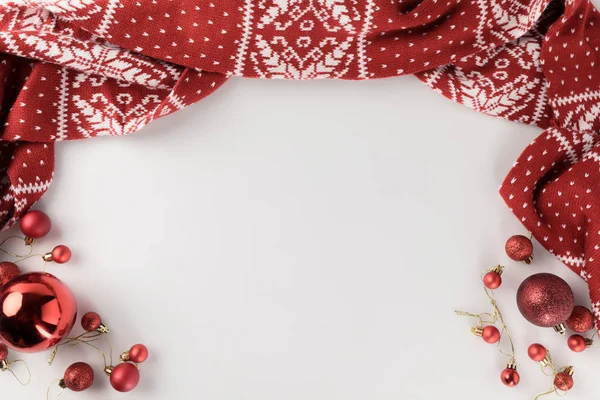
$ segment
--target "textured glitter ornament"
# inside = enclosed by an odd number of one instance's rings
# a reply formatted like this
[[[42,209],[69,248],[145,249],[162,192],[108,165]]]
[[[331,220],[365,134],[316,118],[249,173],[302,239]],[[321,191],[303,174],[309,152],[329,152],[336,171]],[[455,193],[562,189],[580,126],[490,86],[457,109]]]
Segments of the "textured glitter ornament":
[[[21,273],[17,265],[11,262],[4,261],[6,262],[0,262],[0,287],[1,287]]]
[[[88,312],[84,314],[81,320],[81,324],[84,330],[88,332],[96,331],[100,333],[109,333],[109,328],[105,325],[102,322],[100,315],[95,312]]]
[[[522,282],[517,292],[517,304],[520,312],[529,322],[537,326],[544,327],[554,327],[558,330],[561,325],[572,313],[574,306],[574,296],[571,288],[564,280],[555,275],[547,273],[539,273],[529,277]]]
[[[569,366],[565,371],[557,373],[554,379],[554,386],[558,389],[565,392],[571,390],[574,385],[574,380],[572,376],[573,369]]]
[[[59,384],[63,388],[67,388],[76,392],[80,392],[89,388],[94,383],[94,372],[89,364],[82,362],[78,362],[69,366],[66,370],[63,378]]]
[[[577,333],[582,333],[586,332],[590,330],[594,327],[594,317],[592,313],[588,308],[581,306],[575,306],[570,316],[566,321],[566,324],[568,328]]]
[[[509,238],[506,243],[505,248],[506,253],[512,260],[525,262],[526,264],[530,264],[533,260],[533,245],[531,241],[528,237],[521,235],[516,235]]]
[[[512,365],[510,365],[505,369],[503,370],[500,377],[503,384],[509,387],[513,387],[518,385],[520,381],[520,376],[516,369],[516,366]]]
[[[37,352],[46,350],[55,346],[69,334],[75,322],[77,306],[75,298],[69,288],[54,276],[46,273],[27,273],[17,277],[2,287],[0,294],[0,340],[15,350],[23,352]]]

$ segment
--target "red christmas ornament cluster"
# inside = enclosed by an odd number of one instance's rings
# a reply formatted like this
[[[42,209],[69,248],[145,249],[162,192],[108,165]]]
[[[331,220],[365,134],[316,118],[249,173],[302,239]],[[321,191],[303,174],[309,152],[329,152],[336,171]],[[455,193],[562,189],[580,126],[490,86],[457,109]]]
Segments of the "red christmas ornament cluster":
[[[555,364],[546,348],[542,345],[538,343],[534,343],[528,347],[528,355],[532,360],[541,364],[542,368],[548,367],[552,370],[553,380],[553,388],[542,395],[538,395],[536,399],[544,395],[559,391],[566,392],[572,389],[574,385],[573,374],[574,370],[572,366],[565,367],[559,370],[557,369]]]

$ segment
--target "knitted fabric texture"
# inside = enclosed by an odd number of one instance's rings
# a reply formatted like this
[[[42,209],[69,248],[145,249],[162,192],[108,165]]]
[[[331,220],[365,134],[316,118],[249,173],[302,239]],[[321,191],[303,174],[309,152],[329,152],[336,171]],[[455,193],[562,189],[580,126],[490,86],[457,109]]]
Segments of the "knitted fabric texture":
[[[53,178],[54,142],[106,135],[125,135],[138,130],[151,121],[195,103],[216,90],[231,76],[294,79],[344,79],[361,80],[413,74],[442,95],[486,114],[538,126],[545,131],[525,149],[499,190],[509,207],[544,247],[588,282],[595,316],[600,319],[600,141],[596,135],[600,130],[600,14],[589,0],[250,0],[223,1],[205,0],[20,0],[0,4],[0,104],[0,224],[9,227],[45,193]]]

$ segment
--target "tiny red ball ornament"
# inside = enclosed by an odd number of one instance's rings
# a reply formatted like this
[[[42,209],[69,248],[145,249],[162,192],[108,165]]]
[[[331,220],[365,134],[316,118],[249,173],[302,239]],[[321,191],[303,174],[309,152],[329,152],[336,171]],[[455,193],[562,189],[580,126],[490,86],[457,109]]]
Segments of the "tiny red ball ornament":
[[[557,389],[564,391],[568,391],[572,389],[574,385],[574,381],[572,376],[568,373],[568,372],[564,371],[556,374],[554,381],[554,384]]]
[[[11,262],[6,261],[4,262],[0,262],[0,287],[1,287],[17,276],[21,274],[20,270],[17,265]]]
[[[497,343],[500,339],[501,336],[499,331],[495,326],[489,325],[484,328],[482,334],[482,338],[486,343],[493,344]]]
[[[531,241],[528,237],[521,235],[514,235],[507,240],[505,247],[506,254],[513,260],[518,261],[522,261],[529,264],[533,261],[533,245]]]
[[[148,350],[146,346],[142,344],[137,344],[133,346],[132,346],[130,350],[129,351],[129,360],[135,363],[141,363],[145,361],[147,359],[148,355]]]
[[[37,210],[33,210],[26,213],[21,219],[20,224],[20,228],[24,235],[28,237],[36,239],[41,238],[47,235],[51,228],[51,220],[46,214],[41,211]]]
[[[574,352],[583,352],[587,347],[587,340],[582,336],[578,334],[573,334],[575,335],[571,335],[568,339],[568,347]]]
[[[86,390],[93,384],[94,380],[94,372],[90,365],[86,363],[82,362],[78,362],[71,365],[66,369],[63,380],[65,386],[71,390],[76,392],[80,392]]]
[[[546,348],[542,345],[538,343],[533,343],[535,344],[530,345],[528,349],[528,354],[530,358],[534,361],[539,362],[543,361],[546,357],[547,356],[547,352]]]
[[[579,305],[574,307],[573,311],[570,317],[566,320],[566,324],[568,328],[577,333],[582,333],[586,332],[590,330],[594,327],[594,317],[592,313],[588,308]]]
[[[120,364],[113,368],[110,374],[110,382],[114,389],[120,392],[128,392],[134,389],[139,384],[140,374],[138,368],[132,363],[125,362]]]
[[[490,271],[484,275],[483,280],[484,285],[489,289],[493,290],[496,289],[501,286],[502,282],[502,278],[500,274],[498,272],[494,271]]]
[[[512,368],[508,368],[504,369],[501,374],[501,380],[505,386],[512,387],[517,386],[520,380],[520,376],[516,369]]]
[[[0,361],[6,360],[6,359],[8,356],[8,352],[9,352],[8,348],[5,344],[1,343],[0,344]]]
[[[539,273],[530,276],[523,281],[518,289],[516,298],[519,310],[526,320],[537,326],[544,327],[554,327],[559,325],[568,319],[572,312],[574,307],[574,296],[571,288],[563,279],[555,275],[548,273]]]
[[[101,325],[102,323],[100,315],[94,312],[88,312],[82,316],[81,323],[82,326],[85,331],[90,332],[97,330]]]
[[[70,248],[64,245],[58,245],[52,250],[51,255],[51,260],[59,264],[63,264],[67,262],[71,259],[71,255],[72,255]]]

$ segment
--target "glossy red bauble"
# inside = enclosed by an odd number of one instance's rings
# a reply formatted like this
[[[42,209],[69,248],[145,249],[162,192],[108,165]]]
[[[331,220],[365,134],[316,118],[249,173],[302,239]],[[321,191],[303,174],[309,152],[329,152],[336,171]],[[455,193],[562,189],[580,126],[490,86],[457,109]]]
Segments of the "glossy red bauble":
[[[6,360],[9,351],[7,346],[5,344],[1,343],[0,344],[0,361],[5,360]]]
[[[482,338],[486,343],[493,344],[497,343],[500,339],[501,336],[499,331],[495,326],[489,325],[484,328],[482,334]]]
[[[78,362],[71,365],[66,369],[63,380],[65,386],[71,390],[77,392],[83,391],[89,388],[93,384],[94,380],[94,372],[90,365],[86,363],[82,362]]]
[[[544,327],[553,327],[561,324],[568,319],[574,309],[574,296],[571,288],[563,279],[555,275],[547,273],[539,273],[530,276],[522,282],[517,292],[517,304],[520,312],[529,322],[537,326]]]
[[[542,345],[538,343],[533,343],[535,344],[530,345],[528,349],[528,356],[534,361],[539,362],[543,361],[546,357],[547,356],[547,352],[546,348]]]
[[[502,371],[501,376],[501,380],[506,386],[511,387],[517,386],[520,380],[520,376],[518,372],[514,369],[510,368],[507,368]]]
[[[51,257],[52,261],[57,262],[55,263],[61,264],[65,263],[69,261],[71,257],[71,251],[68,246],[63,245],[59,245],[54,248],[51,253]]]
[[[24,235],[36,239],[41,238],[47,235],[51,228],[51,221],[49,217],[44,213],[38,210],[28,211],[21,219],[20,222],[20,228]]]
[[[533,254],[533,245],[531,241],[528,237],[521,235],[516,235],[509,238],[506,243],[505,248],[506,253],[512,260],[519,261],[523,261],[529,264],[532,260]]]
[[[578,334],[573,334],[575,335],[571,335],[568,339],[568,346],[572,351],[577,352],[583,352],[587,347],[587,340],[582,336]]]
[[[120,392],[128,392],[134,389],[139,384],[140,374],[138,368],[132,363],[125,362],[120,364],[113,368],[110,374],[110,382],[114,389]]]
[[[554,384],[556,388],[562,391],[567,391],[572,389],[574,385],[574,381],[572,376],[567,372],[563,371],[556,374],[554,381]]]
[[[594,327],[594,317],[592,313],[588,308],[581,306],[575,306],[570,316],[566,321],[566,324],[568,328],[577,333],[582,333],[586,332],[590,330]]]
[[[75,297],[67,286],[53,275],[38,272],[19,275],[1,288],[0,295],[0,340],[10,348],[22,352],[35,352],[44,351],[55,346],[70,333],[76,319],[77,306]]]
[[[502,278],[500,274],[498,272],[494,271],[490,271],[484,275],[483,280],[484,285],[489,289],[493,290],[496,289],[501,286],[502,282]]]
[[[17,276],[21,273],[19,268],[15,263],[4,261],[6,262],[0,262],[0,287],[1,287],[8,282]]]
[[[142,344],[137,344],[133,346],[132,346],[130,350],[129,351],[129,360],[135,363],[141,363],[145,361],[147,359],[148,355],[148,350],[146,346]]]

